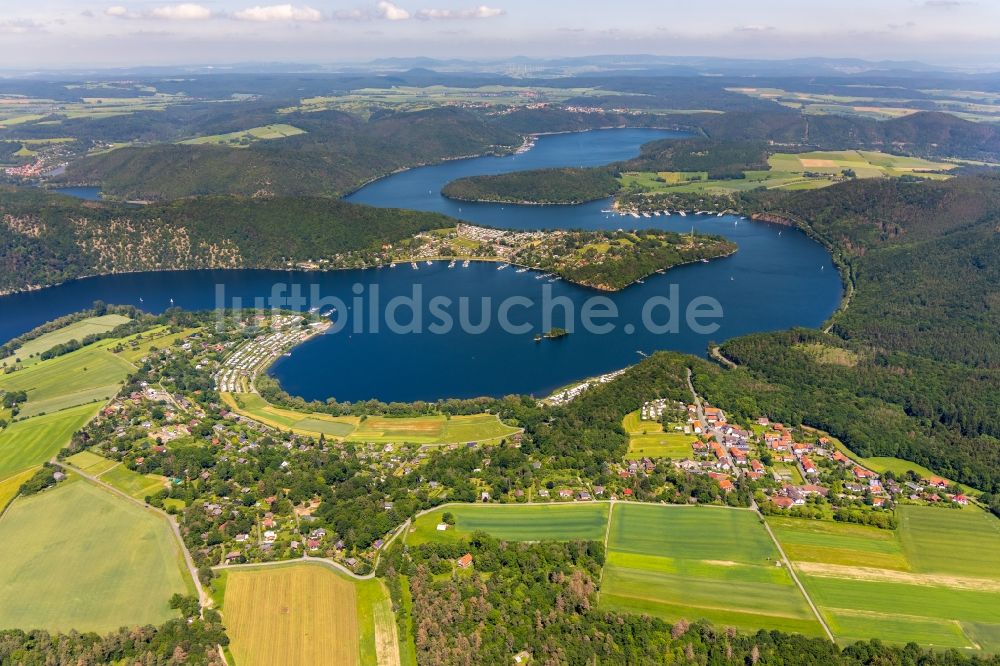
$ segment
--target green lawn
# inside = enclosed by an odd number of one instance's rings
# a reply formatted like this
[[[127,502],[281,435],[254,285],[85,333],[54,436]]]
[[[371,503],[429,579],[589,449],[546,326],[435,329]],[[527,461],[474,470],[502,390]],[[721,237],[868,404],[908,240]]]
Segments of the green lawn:
[[[409,544],[417,544],[432,541],[445,541],[466,538],[476,531],[485,531],[499,539],[522,541],[551,540],[603,540],[606,533],[609,505],[605,503],[566,503],[545,505],[453,505],[439,508],[417,519],[406,537]],[[446,511],[452,513],[455,518],[455,525],[442,532],[436,529]]]
[[[108,400],[117,393],[128,374],[133,370],[133,366],[104,349],[92,345],[74,352],[32,365],[24,369],[0,377],[0,391],[27,391],[28,401],[22,406],[21,416],[32,416],[43,413],[49,413],[90,402]]]
[[[38,362],[37,355],[48,350],[57,345],[75,339],[80,341],[88,335],[108,332],[118,326],[132,320],[128,317],[116,314],[109,314],[104,316],[88,318],[42,335],[24,344],[12,356],[0,361],[0,367],[12,364],[17,357],[24,365],[31,364]]]
[[[749,631],[764,628],[820,635],[821,627],[785,568],[777,565],[779,554],[754,512],[719,508],[625,504],[617,504],[613,511],[600,604],[604,608],[655,615],[668,620],[705,618],[724,626],[732,626]]]
[[[662,422],[656,421],[644,421],[640,419],[640,411],[636,410],[626,415],[622,423],[623,427],[629,435],[629,446],[626,459],[655,458],[667,458],[680,459],[691,458],[693,452],[691,444],[697,440],[697,436],[672,429],[665,432]]]
[[[76,407],[62,411],[13,423],[0,433],[0,479],[38,465],[50,459],[68,443],[73,433],[81,428],[95,416],[99,406],[91,404]]]
[[[123,465],[118,465],[100,476],[100,480],[124,492],[135,499],[144,500],[148,496],[152,495],[166,487],[166,477],[155,475],[144,475],[136,472]]]
[[[69,464],[91,475],[98,476],[118,465],[116,461],[110,460],[92,452],[88,451],[82,451],[69,457],[65,461]]]
[[[163,519],[82,480],[15,501],[0,522],[0,624],[8,628],[109,632],[122,626],[157,624],[177,615],[167,606],[171,594],[189,589],[180,566],[180,551]]]
[[[446,417],[442,416],[434,416],[403,418],[381,417],[370,417],[360,422],[356,430],[347,437],[348,440],[381,443],[393,443],[406,442],[420,444],[444,444],[488,441],[508,436],[519,430],[503,424],[495,415],[487,414],[475,415]]]

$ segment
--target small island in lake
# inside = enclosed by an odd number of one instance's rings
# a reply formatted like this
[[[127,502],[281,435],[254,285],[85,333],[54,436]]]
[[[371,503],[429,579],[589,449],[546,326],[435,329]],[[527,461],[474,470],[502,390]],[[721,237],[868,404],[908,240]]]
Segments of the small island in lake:
[[[547,333],[541,334],[536,334],[534,339],[537,343],[544,339],[548,339],[552,340],[561,338],[570,334],[565,328],[557,327],[552,327]]]
[[[519,204],[524,205],[567,205],[578,204],[610,197],[620,189],[620,183],[615,172],[608,168],[552,168],[492,175],[484,175],[461,178],[450,182],[442,188],[442,194],[448,198],[463,201]]]

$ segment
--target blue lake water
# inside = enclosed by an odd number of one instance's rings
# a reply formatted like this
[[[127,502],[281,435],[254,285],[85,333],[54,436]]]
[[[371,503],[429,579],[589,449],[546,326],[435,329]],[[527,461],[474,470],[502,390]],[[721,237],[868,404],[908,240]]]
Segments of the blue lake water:
[[[465,220],[511,228],[659,228],[726,235],[737,243],[740,250],[730,258],[678,267],[607,297],[619,311],[608,333],[587,332],[573,316],[574,332],[563,339],[535,343],[532,336],[543,329],[544,302],[557,299],[550,325],[563,326],[567,307],[578,314],[599,292],[563,282],[550,282],[531,272],[518,273],[486,263],[448,269],[447,263],[356,271],[318,272],[245,270],[145,273],[89,278],[47,289],[0,298],[0,339],[6,340],[52,318],[87,307],[94,299],[138,305],[156,313],[174,304],[191,310],[215,307],[217,289],[223,289],[228,306],[236,296],[246,305],[271,293],[275,284],[298,284],[307,296],[312,284],[320,297],[341,299],[334,320],[347,323],[344,330],[313,338],[273,365],[270,371],[290,393],[313,398],[406,400],[528,393],[540,395],[575,380],[621,368],[660,348],[704,355],[707,343],[753,332],[819,325],[838,305],[842,286],[828,253],[798,230],[722,216],[634,218],[603,214],[607,201],[577,206],[532,207],[460,204],[440,197],[441,186],[458,176],[544,167],[598,165],[633,156],[643,142],[676,134],[652,130],[606,130],[541,137],[533,150],[517,156],[473,158],[403,172],[371,184],[348,197],[351,201],[375,205],[440,211]],[[383,309],[377,333],[367,323],[374,286],[383,305],[418,288],[423,298],[421,333],[390,333]],[[654,297],[669,298],[675,290],[681,322],[678,332],[656,332],[643,325],[643,309]],[[430,325],[441,322],[427,306],[433,297],[451,299],[444,311],[459,322],[463,297],[471,324],[480,323],[484,310],[492,320],[483,333],[470,332],[457,325],[444,335],[429,332]],[[696,333],[683,320],[684,310],[694,298],[715,298],[724,312],[712,333]],[[515,296],[526,300],[510,310],[511,324],[530,324],[530,331],[511,334],[497,325],[500,304]],[[650,312],[655,324],[665,324],[671,309],[663,304]],[[409,307],[396,310],[396,322],[412,324]],[[361,333],[354,330],[356,320],[367,322]]]
[[[52,188],[50,191],[86,200],[95,201],[101,200],[101,188],[97,187],[64,187],[60,188]]]

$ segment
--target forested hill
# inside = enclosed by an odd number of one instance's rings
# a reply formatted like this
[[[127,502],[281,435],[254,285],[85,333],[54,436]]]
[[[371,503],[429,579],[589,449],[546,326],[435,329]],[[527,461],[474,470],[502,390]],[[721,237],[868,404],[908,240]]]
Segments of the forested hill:
[[[469,112],[449,107],[383,116],[368,121],[337,111],[286,114],[280,120],[305,132],[276,141],[264,141],[242,148],[208,145],[163,144],[144,147],[122,148],[71,164],[62,180],[71,183],[100,183],[105,194],[125,199],[168,200],[191,196],[221,194],[294,196],[299,195],[339,196],[391,171],[461,156],[508,150],[520,143],[520,136]]]
[[[909,183],[896,180],[868,180],[844,183],[821,190],[793,193],[747,193],[740,202],[743,207],[797,222],[830,245],[855,288],[847,309],[833,316],[831,332],[799,331],[752,335],[724,343],[722,352],[742,368],[716,377],[703,376],[700,388],[713,400],[739,414],[765,413],[784,422],[809,424],[832,432],[859,454],[902,457],[989,492],[1000,493],[1000,297],[996,287],[1000,278],[1000,177],[969,176],[936,183]]]
[[[0,187],[0,293],[60,282],[87,275],[119,272],[191,268],[283,267],[288,264],[350,252],[375,252],[381,245],[430,229],[455,225],[453,220],[439,214],[358,206],[334,199],[304,197],[256,199],[244,197],[211,197],[183,200],[163,205],[139,207],[121,204],[86,202],[36,189],[18,189]]]
[[[618,190],[619,184],[614,171],[609,169],[560,168],[492,175],[474,176],[458,179],[447,184],[441,191],[444,196],[457,200],[514,203],[561,204],[576,204],[609,197]]]

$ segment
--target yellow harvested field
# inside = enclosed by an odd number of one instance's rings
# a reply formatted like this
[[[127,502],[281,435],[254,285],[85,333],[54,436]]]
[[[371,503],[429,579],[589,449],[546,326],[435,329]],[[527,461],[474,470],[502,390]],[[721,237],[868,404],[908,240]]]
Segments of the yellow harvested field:
[[[314,565],[291,565],[228,572],[223,608],[224,620],[231,643],[230,648],[238,666],[298,666],[306,663],[312,666],[341,666],[359,664],[359,627],[356,605],[356,588],[352,583],[322,566]]]

